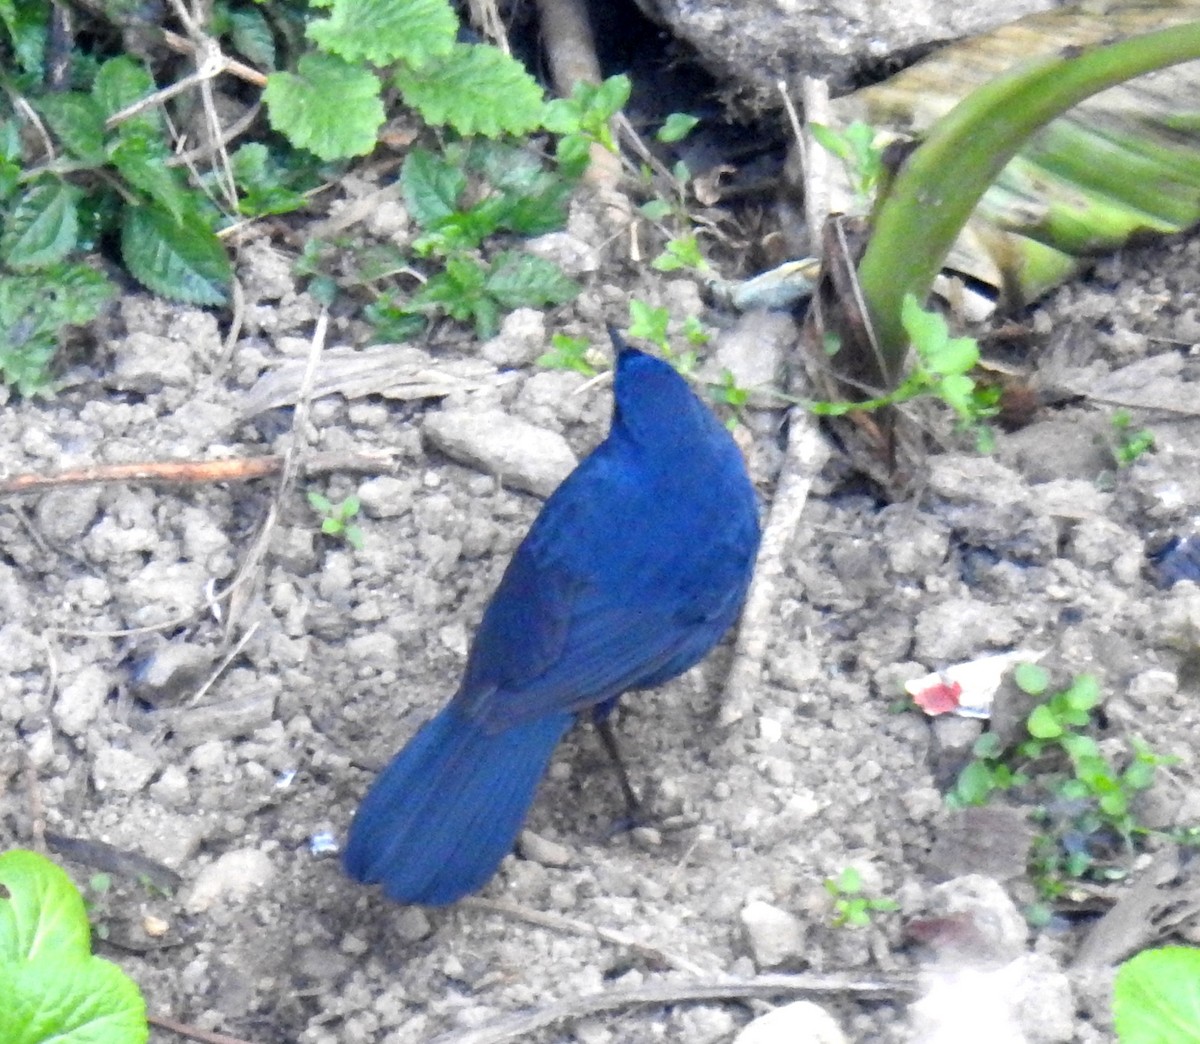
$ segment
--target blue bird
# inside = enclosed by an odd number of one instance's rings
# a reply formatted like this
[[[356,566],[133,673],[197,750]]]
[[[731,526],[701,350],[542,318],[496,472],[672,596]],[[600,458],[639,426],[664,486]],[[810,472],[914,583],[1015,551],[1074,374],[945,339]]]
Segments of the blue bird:
[[[363,883],[379,883],[390,898],[407,903],[443,906],[483,887],[512,848],[556,746],[584,710],[602,720],[625,691],[659,685],[696,664],[735,622],[749,585],[760,536],[756,499],[739,450],[728,432],[668,363],[630,347],[610,330],[617,351],[610,433],[552,493],[512,558],[475,635],[459,691],[388,764],[369,790],[353,821],[342,860],[347,874]]]

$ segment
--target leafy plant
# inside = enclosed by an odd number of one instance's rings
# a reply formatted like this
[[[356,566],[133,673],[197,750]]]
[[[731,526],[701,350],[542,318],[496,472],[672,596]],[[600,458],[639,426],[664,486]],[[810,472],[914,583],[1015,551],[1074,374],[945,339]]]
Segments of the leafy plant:
[[[347,497],[339,503],[335,504],[322,493],[309,490],[306,495],[310,506],[322,516],[321,533],[343,540],[357,550],[361,550],[364,545],[364,539],[361,529],[353,520],[358,516],[361,506],[359,498],[353,495]]]
[[[1198,1044],[1200,1040],[1200,948],[1173,946],[1143,951],[1122,964],[1116,974],[1113,990],[1113,1013],[1119,1044]]]
[[[836,927],[862,928],[871,925],[875,913],[891,912],[899,909],[899,904],[893,899],[871,897],[864,894],[861,873],[853,867],[845,867],[836,878],[829,878],[824,881],[824,887],[832,898],[834,914],[832,923]]]
[[[390,83],[427,124],[448,126],[463,135],[524,134],[540,126],[546,115],[541,89],[521,64],[491,45],[457,42],[459,22],[448,0],[331,0],[321,5],[328,16],[309,22],[305,34],[315,48],[300,56],[294,71],[276,71],[269,76],[264,95],[271,125],[293,143],[328,161],[367,154],[374,148],[385,117],[382,92]]]
[[[878,133],[877,129],[857,119],[842,130],[815,123],[808,125],[814,140],[842,163],[851,182],[852,189],[865,210],[873,201],[884,174],[883,151],[877,144]]]
[[[1119,467],[1127,467],[1155,447],[1155,437],[1149,429],[1132,430],[1132,416],[1126,410],[1118,410],[1113,416],[1111,421],[1115,438],[1115,443],[1112,450],[1115,459]]]
[[[50,1040],[96,1044],[140,1044],[149,1038],[144,1001],[135,983],[116,965],[92,954],[87,916],[81,895],[61,869],[38,853],[17,849],[0,855],[0,998],[0,1038],[8,1044],[38,1044]]]
[[[551,350],[538,358],[538,365],[553,369],[573,370],[589,378],[596,376],[598,372],[588,357],[590,344],[586,338],[576,338],[556,332],[551,338]]]
[[[608,78],[599,85],[580,83],[576,85],[570,98],[550,100],[546,105],[542,126],[560,136],[556,146],[556,159],[562,171],[569,177],[578,177],[587,168],[591,146],[597,144],[611,152],[617,152],[610,125],[612,118],[626,105],[633,85],[627,76],[619,75]]]
[[[1118,769],[1086,730],[1094,725],[1093,713],[1101,698],[1096,678],[1082,674],[1060,691],[1049,693],[1050,675],[1038,665],[1022,664],[1014,671],[1014,681],[1026,694],[1042,699],[1027,716],[1028,737],[1006,750],[994,733],[985,733],[975,744],[972,761],[965,766],[947,800],[957,806],[984,804],[996,792],[1020,789],[1035,803],[1034,819],[1042,828],[1034,843],[1031,868],[1043,897],[1052,899],[1062,892],[1068,880],[1085,877],[1110,878],[1124,873],[1119,856],[1132,850],[1136,837],[1145,833],[1132,811],[1135,796],[1153,785],[1157,767],[1168,761],[1152,752],[1143,742],[1134,738],[1125,768]]]
[[[968,337],[951,337],[945,319],[936,312],[922,309],[913,295],[908,295],[903,301],[902,322],[913,348],[912,368],[892,392],[872,399],[854,402],[820,402],[807,404],[814,413],[829,416],[840,416],[852,411],[877,409],[906,402],[923,395],[932,395],[942,400],[954,410],[963,427],[974,430],[980,449],[989,449],[993,438],[985,422],[998,412],[999,389],[981,386],[969,374],[979,362],[979,348],[976,339]]]

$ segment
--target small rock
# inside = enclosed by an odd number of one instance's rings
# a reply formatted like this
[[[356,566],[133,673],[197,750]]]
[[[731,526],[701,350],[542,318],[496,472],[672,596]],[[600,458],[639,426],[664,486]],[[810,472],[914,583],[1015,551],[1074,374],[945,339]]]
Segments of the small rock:
[[[425,938],[432,934],[433,928],[430,919],[424,910],[415,906],[406,906],[396,917],[393,923],[394,933],[397,938],[403,942],[413,943]]]
[[[804,927],[798,919],[788,912],[763,901],[756,900],[749,903],[742,909],[740,916],[755,964],[760,968],[771,968],[798,961],[804,953],[805,939]]]
[[[415,491],[412,483],[396,477],[384,475],[364,481],[357,490],[363,511],[370,518],[395,518],[405,514],[412,509]]]
[[[1033,832],[1025,810],[995,804],[947,811],[937,828],[933,847],[926,859],[926,872],[937,881],[972,874],[980,874],[1003,881],[1018,877],[1026,873]]]
[[[815,1003],[807,1001],[799,1001],[782,1006],[752,1021],[735,1037],[734,1044],[846,1044],[846,1039],[837,1022],[827,1011]]]
[[[268,857],[257,849],[241,849],[227,852],[200,871],[183,900],[183,908],[190,913],[202,913],[217,904],[225,905],[241,903],[267,884],[274,875],[274,869]]]
[[[518,367],[532,364],[546,349],[546,329],[545,316],[542,312],[529,308],[519,308],[506,316],[502,322],[499,334],[483,344],[479,349],[482,357],[498,367]]]
[[[35,519],[39,530],[46,539],[55,544],[69,544],[81,538],[91,526],[97,515],[101,490],[98,486],[55,490],[44,495],[39,501],[35,510]]]
[[[730,371],[737,386],[751,390],[751,403],[768,407],[778,407],[778,400],[766,395],[759,404],[754,393],[762,394],[779,386],[785,352],[791,348],[797,337],[796,323],[787,312],[759,311],[749,312],[741,316],[733,328],[721,334],[716,347],[711,376],[719,380],[723,371]]]
[[[432,445],[456,461],[499,476],[505,485],[544,497],[549,495],[576,466],[576,457],[563,437],[497,410],[480,411],[468,408],[456,408],[429,415],[423,426],[423,434]]]
[[[600,266],[600,255],[596,248],[590,243],[568,232],[553,232],[525,241],[524,250],[556,265],[569,276],[578,276],[597,271]]]
[[[568,847],[545,838],[529,830],[523,830],[518,841],[518,851],[523,858],[547,867],[566,867],[570,865],[573,854]]]
[[[132,687],[137,696],[156,706],[167,705],[194,691],[211,671],[216,660],[215,648],[201,646],[182,640],[163,643],[137,662],[132,676]]]
[[[56,725],[69,736],[76,737],[81,735],[98,715],[109,693],[110,685],[107,673],[98,666],[87,666],[82,669],[77,676],[61,689],[54,705],[53,714]]]
[[[967,964],[976,967],[996,967],[1024,953],[1028,934],[1027,922],[1002,886],[991,878],[976,874],[956,878],[935,887],[930,894],[928,917],[915,919],[909,927],[918,929],[914,934],[933,949],[943,963],[952,965]]]
[[[129,794],[138,792],[149,780],[159,766],[153,761],[142,757],[128,750],[106,746],[96,751],[92,765],[93,783],[100,792],[111,791]]]
[[[176,742],[184,747],[198,746],[211,741],[224,740],[247,735],[267,725],[273,719],[278,683],[271,685],[265,683],[270,679],[263,679],[255,686],[258,690],[243,698],[173,711],[171,720]]]

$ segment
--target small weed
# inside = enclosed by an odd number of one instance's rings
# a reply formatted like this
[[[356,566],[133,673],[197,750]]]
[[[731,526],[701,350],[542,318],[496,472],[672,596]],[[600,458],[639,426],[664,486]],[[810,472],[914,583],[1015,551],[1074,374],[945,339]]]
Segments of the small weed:
[[[1133,430],[1131,414],[1124,410],[1118,410],[1112,417],[1111,422],[1115,439],[1112,452],[1118,467],[1129,467],[1140,457],[1154,448],[1156,438],[1149,429]]]
[[[1035,800],[1034,818],[1041,829],[1034,842],[1030,870],[1044,900],[1062,895],[1071,880],[1083,878],[1110,880],[1124,875],[1124,857],[1133,850],[1135,839],[1146,832],[1133,815],[1132,803],[1137,793],[1152,787],[1157,767],[1171,761],[1153,753],[1145,743],[1134,737],[1125,767],[1119,770],[1085,730],[1094,724],[1093,713],[1101,698],[1096,678],[1081,674],[1062,690],[1051,693],[1049,672],[1034,664],[1022,664],[1014,673],[1014,681],[1025,693],[1045,700],[1034,707],[1026,721],[1028,738],[1005,750],[994,733],[986,733],[975,743],[974,758],[963,770],[946,800],[955,807],[984,804],[994,793],[1020,788]]]
[[[836,927],[862,928],[871,924],[874,914],[895,911],[900,905],[892,899],[870,897],[863,894],[863,883],[859,871],[853,867],[847,867],[835,878],[827,878],[824,882],[824,887],[833,900],[834,915],[832,923]]]
[[[838,159],[846,170],[856,197],[864,211],[869,209],[884,173],[883,150],[875,143],[879,133],[875,128],[860,121],[855,121],[841,131],[819,124],[809,124],[812,135],[819,145]]]
[[[924,395],[940,398],[958,414],[962,428],[975,432],[977,447],[982,451],[991,450],[992,434],[985,422],[998,413],[999,389],[981,387],[969,374],[979,361],[979,348],[976,339],[968,337],[951,337],[945,319],[938,313],[922,309],[915,298],[910,294],[903,301],[902,320],[912,344],[915,358],[910,372],[893,392],[871,400],[839,403],[821,402],[808,404],[811,411],[819,415],[840,416],[859,410],[873,410],[902,403]],[[836,352],[838,347],[836,343],[826,347]]]
[[[1173,1044],[1200,1041],[1200,948],[1171,946],[1143,951],[1122,964],[1117,972],[1113,986],[1113,1014],[1119,1044]]]
[[[553,369],[572,370],[590,378],[596,376],[598,371],[589,359],[590,342],[585,338],[577,338],[562,334],[553,334],[551,340],[551,351],[540,356],[537,361],[538,365]]]
[[[357,550],[361,550],[364,545],[364,538],[360,527],[353,522],[360,510],[360,502],[358,496],[350,495],[339,503],[335,504],[322,494],[315,491],[308,491],[307,498],[309,503],[322,517],[321,532],[330,536],[340,538]]]

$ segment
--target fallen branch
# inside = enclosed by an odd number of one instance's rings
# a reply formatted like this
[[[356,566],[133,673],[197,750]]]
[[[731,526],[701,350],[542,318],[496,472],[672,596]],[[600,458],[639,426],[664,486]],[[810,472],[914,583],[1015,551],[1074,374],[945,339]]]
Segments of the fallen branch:
[[[278,474],[283,470],[286,455],[266,455],[260,457],[211,460],[165,461],[91,465],[53,475],[23,474],[0,480],[0,494],[36,492],[62,487],[95,484],[142,482],[177,484],[209,484],[219,482],[241,482]],[[367,452],[314,454],[303,462],[304,474],[311,475],[340,471],[359,472],[390,472],[395,464],[395,457],[387,452]]]

